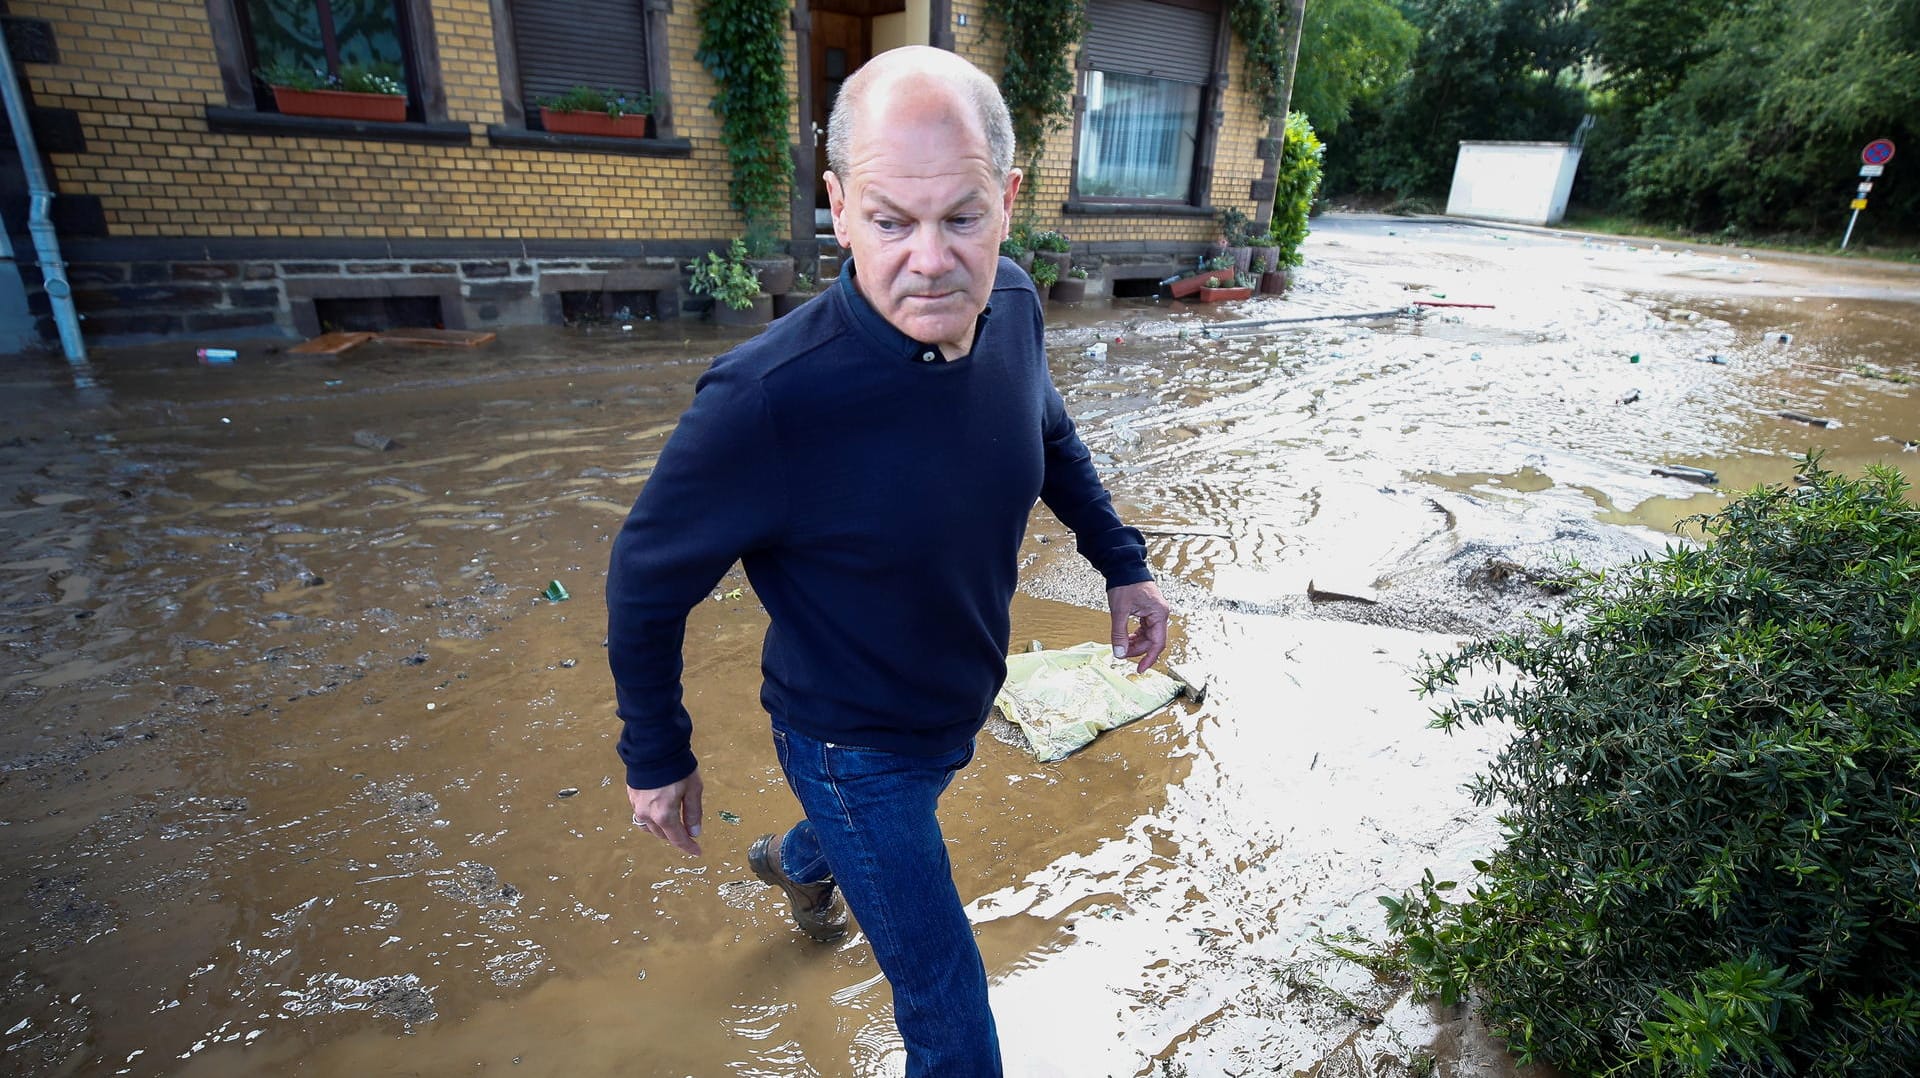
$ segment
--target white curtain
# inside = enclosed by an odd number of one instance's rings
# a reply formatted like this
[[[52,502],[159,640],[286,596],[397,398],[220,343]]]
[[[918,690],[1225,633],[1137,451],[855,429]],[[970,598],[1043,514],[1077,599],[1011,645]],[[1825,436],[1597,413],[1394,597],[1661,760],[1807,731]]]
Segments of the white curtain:
[[[1095,70],[1088,73],[1086,83],[1087,106],[1083,117],[1078,184],[1081,197],[1189,200],[1200,109],[1201,87],[1185,83]]]

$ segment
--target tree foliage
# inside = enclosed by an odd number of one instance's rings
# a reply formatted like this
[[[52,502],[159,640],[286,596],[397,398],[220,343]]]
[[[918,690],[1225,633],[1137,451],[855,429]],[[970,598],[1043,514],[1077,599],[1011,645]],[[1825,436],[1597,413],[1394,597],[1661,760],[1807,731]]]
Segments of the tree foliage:
[[[1575,581],[1570,620],[1470,645],[1426,670],[1423,690],[1450,688],[1470,669],[1510,670],[1518,679],[1444,704],[1435,725],[1511,723],[1514,736],[1471,787],[1478,802],[1501,807],[1505,841],[1465,903],[1451,903],[1430,874],[1412,894],[1382,899],[1424,986],[1451,1000],[1471,988],[1515,1051],[1582,1073],[1648,1074],[1665,1065],[1690,1075],[1907,1075],[1920,1059],[1920,514],[1897,471],[1872,466],[1860,480],[1830,474],[1809,458],[1804,488],[1755,490],[1702,525],[1708,542]]]
[[[1285,143],[1276,178],[1276,195],[1269,231],[1276,240],[1278,266],[1300,266],[1304,260],[1300,249],[1308,233],[1309,211],[1321,185],[1323,147],[1306,115],[1295,110],[1289,115],[1285,133]]]
[[[1383,95],[1404,77],[1420,35],[1391,0],[1313,0],[1307,6],[1291,108],[1306,115],[1314,129],[1324,136],[1332,135],[1346,121],[1356,102],[1377,104]]]

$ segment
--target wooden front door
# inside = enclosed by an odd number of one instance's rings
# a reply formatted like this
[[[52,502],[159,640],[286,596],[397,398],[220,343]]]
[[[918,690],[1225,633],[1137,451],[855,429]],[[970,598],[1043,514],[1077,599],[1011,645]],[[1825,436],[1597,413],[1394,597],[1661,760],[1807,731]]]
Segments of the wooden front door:
[[[841,83],[871,57],[871,22],[867,16],[815,9],[812,14],[811,59],[813,123],[818,135],[815,139],[815,177],[826,170],[826,133],[833,104]],[[816,201],[818,207],[828,206],[828,194],[824,182],[818,182]]]

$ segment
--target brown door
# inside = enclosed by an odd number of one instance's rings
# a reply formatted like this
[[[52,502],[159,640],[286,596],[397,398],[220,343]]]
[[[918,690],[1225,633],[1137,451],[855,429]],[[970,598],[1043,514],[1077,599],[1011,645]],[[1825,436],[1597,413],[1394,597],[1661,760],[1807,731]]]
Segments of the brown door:
[[[834,101],[841,84],[871,56],[871,23],[866,16],[819,10],[816,6],[812,14],[812,95],[814,115],[812,119],[819,136],[815,141],[815,177],[826,170],[825,135]],[[828,206],[828,195],[824,182],[817,184],[816,206]]]

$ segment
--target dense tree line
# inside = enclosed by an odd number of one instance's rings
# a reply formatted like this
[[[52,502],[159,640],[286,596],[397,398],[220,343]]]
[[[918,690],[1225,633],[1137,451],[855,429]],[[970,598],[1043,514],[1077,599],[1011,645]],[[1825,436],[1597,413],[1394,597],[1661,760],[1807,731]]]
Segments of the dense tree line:
[[[1326,187],[1330,193],[1377,192],[1442,201],[1461,139],[1570,140],[1591,115],[1575,202],[1685,228],[1735,235],[1776,232],[1838,233],[1857,179],[1860,147],[1874,138],[1889,137],[1905,149],[1873,191],[1870,214],[1880,236],[1920,231],[1920,0],[1318,0],[1308,4],[1295,102],[1327,140]]]

